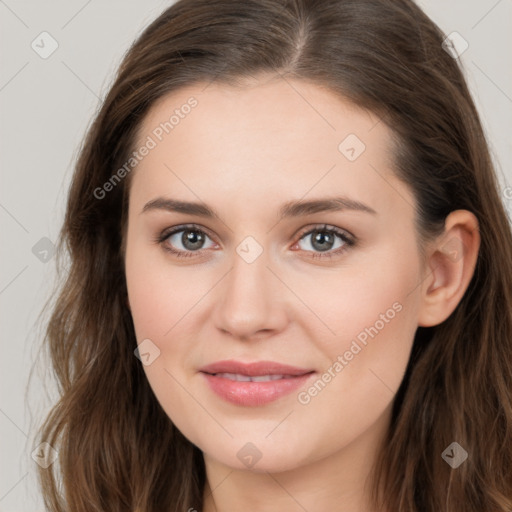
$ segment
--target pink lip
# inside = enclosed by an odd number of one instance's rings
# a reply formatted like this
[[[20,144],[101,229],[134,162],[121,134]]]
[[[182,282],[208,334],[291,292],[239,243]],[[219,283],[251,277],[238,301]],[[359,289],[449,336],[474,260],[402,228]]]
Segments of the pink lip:
[[[248,376],[267,375],[288,375],[299,376],[314,371],[310,369],[301,368],[269,361],[262,361],[251,363],[245,363],[233,360],[223,360],[205,366],[199,369],[199,371],[210,374],[221,373],[234,373]]]
[[[211,389],[222,398],[236,405],[251,406],[264,405],[290,393],[304,384],[314,374],[314,370],[300,368],[268,361],[263,361],[247,364],[236,361],[229,360],[227,361],[220,361],[203,367],[199,370],[205,377]],[[285,375],[282,379],[264,382],[242,382],[215,375],[217,373],[231,373],[249,376],[268,375]]]

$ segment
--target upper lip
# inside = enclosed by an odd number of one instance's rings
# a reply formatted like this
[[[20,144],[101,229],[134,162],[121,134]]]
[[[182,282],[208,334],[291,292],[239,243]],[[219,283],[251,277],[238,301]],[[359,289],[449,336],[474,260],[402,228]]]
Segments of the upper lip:
[[[291,375],[298,376],[313,372],[314,370],[296,367],[271,361],[261,361],[250,363],[245,363],[233,360],[223,360],[202,367],[199,371],[210,374],[225,373],[238,374],[248,376],[279,375]]]

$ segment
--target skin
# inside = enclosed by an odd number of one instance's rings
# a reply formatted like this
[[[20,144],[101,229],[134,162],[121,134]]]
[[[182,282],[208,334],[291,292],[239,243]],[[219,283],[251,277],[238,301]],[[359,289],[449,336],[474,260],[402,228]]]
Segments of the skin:
[[[179,430],[203,451],[207,473],[204,512],[227,512],[248,507],[263,512],[279,510],[369,512],[367,480],[375,457],[389,424],[392,402],[403,378],[417,327],[436,325],[448,317],[459,303],[473,274],[480,241],[477,220],[472,213],[460,209],[447,216],[445,233],[428,246],[427,260],[420,260],[414,226],[415,200],[409,187],[394,177],[390,162],[390,129],[376,117],[313,83],[261,75],[238,88],[219,84],[197,84],[172,92],[155,104],[142,122],[139,143],[193,95],[199,104],[141,160],[132,176],[125,257],[128,297],[138,344],[148,338],[161,352],[144,370],[158,401]],[[315,370],[317,380],[367,327],[373,326],[395,302],[402,307],[329,383],[306,404],[299,403],[296,391],[262,407],[243,407],[226,402],[210,390],[198,368],[224,358],[246,361],[270,360]],[[321,212],[278,221],[279,208],[286,201],[315,199],[342,195],[370,206],[377,214],[349,210]],[[320,224],[340,228],[357,238],[356,244],[330,259],[310,257],[325,254],[314,245],[312,234],[299,238]],[[182,231],[163,242],[193,256],[179,259],[154,241],[164,229],[192,222],[205,230],[206,237],[201,251],[182,245]],[[217,210],[219,217],[209,218],[163,210],[141,211],[147,202],[161,196],[186,201],[202,201]],[[351,162],[337,148],[348,134],[356,134],[367,149]],[[250,264],[237,254],[236,247],[250,235],[264,251]],[[256,446],[262,457],[250,469],[236,455],[249,442]],[[336,236],[331,254],[345,243]]]

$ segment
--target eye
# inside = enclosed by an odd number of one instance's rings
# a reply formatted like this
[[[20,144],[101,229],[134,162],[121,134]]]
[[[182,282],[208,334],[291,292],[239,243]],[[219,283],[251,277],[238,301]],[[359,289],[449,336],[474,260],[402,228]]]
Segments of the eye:
[[[325,225],[319,225],[300,235],[300,240],[292,246],[292,250],[299,245],[303,241],[311,237],[311,241],[305,245],[313,248],[313,252],[312,250],[300,248],[306,252],[313,253],[308,257],[315,258],[331,258],[345,252],[349,248],[355,245],[355,239],[350,235],[344,231],[338,228]],[[193,253],[201,253],[202,251],[216,245],[213,241],[210,247],[204,247],[206,238],[211,240],[209,235],[202,229],[198,226],[192,224],[188,225],[176,226],[170,229],[165,230],[156,238],[155,242],[161,245],[167,251],[178,257],[193,257],[199,255]],[[336,246],[336,238],[338,238],[338,243]]]
[[[301,235],[299,242],[292,247],[296,247],[301,242],[310,238],[311,241],[305,245],[313,248],[313,251],[305,249],[308,252],[320,251],[309,256],[313,258],[330,258],[339,255],[355,245],[355,240],[344,231],[338,228],[325,225],[319,225]],[[336,246],[336,237],[339,241]]]
[[[210,238],[205,232],[205,231],[194,225],[188,225],[186,226],[177,226],[170,230],[166,230],[157,238],[156,242],[162,245],[165,250],[179,257],[193,257],[195,252],[200,252],[205,249],[204,245],[206,238]]]

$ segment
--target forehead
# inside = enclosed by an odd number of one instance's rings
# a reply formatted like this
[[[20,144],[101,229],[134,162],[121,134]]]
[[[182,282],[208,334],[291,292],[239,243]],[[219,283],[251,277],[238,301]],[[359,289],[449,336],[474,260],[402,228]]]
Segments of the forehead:
[[[180,142],[180,132],[187,131],[186,127],[193,128],[196,142],[217,144],[222,138],[223,144],[244,142],[240,150],[262,149],[261,143],[270,149],[280,148],[280,153],[287,146],[279,147],[283,142],[300,140],[302,144],[295,150],[316,148],[320,151],[339,151],[336,142],[345,135],[354,134],[377,150],[377,144],[385,153],[390,133],[377,115],[359,108],[351,102],[323,86],[302,80],[292,80],[274,76],[261,75],[256,78],[246,80],[243,85],[234,86],[223,83],[199,83],[180,88],[159,99],[151,108],[145,117],[139,131],[138,143],[151,133],[159,142],[172,132],[175,143]],[[373,130],[379,123],[381,129]],[[318,147],[319,139],[324,142]]]
[[[309,82],[272,77],[259,77],[240,86],[233,86],[221,83],[199,83],[179,89],[159,99],[145,116],[138,134],[137,148],[150,140],[152,148],[136,167],[132,185],[140,199],[167,194],[191,200],[211,198],[214,192],[216,197],[230,198],[232,202],[240,201],[240,206],[249,209],[248,201],[255,202],[260,198],[282,197],[286,191],[287,198],[300,198],[307,194],[312,196],[336,193],[350,194],[353,199],[371,203],[373,208],[384,207],[391,200],[403,200],[409,193],[392,173],[391,131],[377,115],[361,109],[328,89]]]

